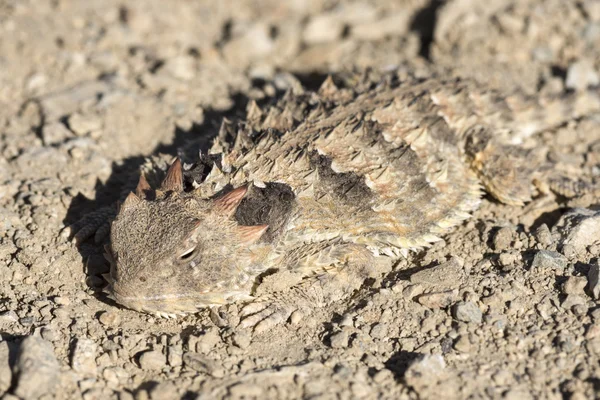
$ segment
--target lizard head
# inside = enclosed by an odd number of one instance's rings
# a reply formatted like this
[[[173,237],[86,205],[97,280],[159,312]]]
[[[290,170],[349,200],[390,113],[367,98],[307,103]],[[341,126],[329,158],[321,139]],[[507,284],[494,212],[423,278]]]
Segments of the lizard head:
[[[260,261],[265,245],[256,243],[267,229],[267,225],[247,226],[239,225],[232,217],[237,207],[246,194],[246,187],[239,187],[213,199],[202,199],[192,193],[184,193],[181,162],[177,159],[170,167],[160,189],[153,191],[142,174],[136,193],[131,192],[121,206],[118,214],[111,227],[111,245],[108,249],[108,257],[111,263],[111,272],[107,278],[110,285],[108,291],[117,302],[129,308],[165,316],[194,312],[202,307],[224,303],[249,296],[251,282],[247,272]]]

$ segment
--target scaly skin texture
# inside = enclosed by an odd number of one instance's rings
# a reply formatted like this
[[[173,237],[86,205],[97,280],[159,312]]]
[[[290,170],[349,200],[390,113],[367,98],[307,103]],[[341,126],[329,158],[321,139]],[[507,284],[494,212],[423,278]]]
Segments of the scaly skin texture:
[[[149,184],[143,173],[136,192],[128,195],[111,226],[109,256],[111,262],[110,291],[118,303],[133,309],[168,316],[190,313],[204,307],[251,299],[257,284],[265,273],[282,272],[295,284],[290,290],[263,296],[243,309],[244,325],[264,329],[286,320],[293,312],[306,313],[314,306],[334,301],[357,289],[366,278],[381,272],[404,253],[429,246],[450,229],[464,221],[479,205],[483,188],[500,202],[518,206],[530,201],[534,192],[532,182],[540,166],[535,164],[534,154],[518,145],[529,136],[558,123],[600,109],[598,99],[590,93],[540,102],[517,96],[505,98],[465,81],[417,80],[399,83],[392,79],[359,89],[339,89],[328,78],[318,92],[287,93],[278,103],[262,110],[254,102],[249,105],[247,119],[236,124],[225,122],[209,156],[199,161],[205,171],[210,170],[186,192],[183,181],[194,170],[184,171],[178,159],[173,162],[159,188]]]

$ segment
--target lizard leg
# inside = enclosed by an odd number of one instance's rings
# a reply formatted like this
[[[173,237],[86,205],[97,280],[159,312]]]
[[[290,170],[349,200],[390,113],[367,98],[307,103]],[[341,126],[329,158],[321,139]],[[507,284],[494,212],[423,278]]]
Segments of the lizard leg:
[[[478,125],[472,128],[466,135],[465,152],[472,168],[477,174],[487,192],[501,202],[509,205],[522,206],[533,198],[533,176],[539,161],[536,154],[516,146],[503,143],[494,136],[490,128]]]
[[[74,223],[66,227],[61,231],[61,235],[63,238],[70,239],[79,245],[87,239],[93,236],[96,243],[100,243],[107,237],[110,232],[110,223],[116,215],[116,208],[113,206],[107,206],[94,211],[86,215],[82,218]]]
[[[240,326],[244,328],[254,328],[254,332],[262,332],[287,321],[292,314],[300,316],[309,315],[315,308],[322,307],[348,297],[362,285],[366,278],[376,276],[382,272],[382,266],[390,264],[388,257],[376,257],[365,247],[360,245],[347,243],[339,243],[326,248],[306,261],[293,267],[299,271],[303,270],[307,272],[312,270],[313,275],[303,277],[299,283],[286,290],[267,294],[259,297],[242,308]]]

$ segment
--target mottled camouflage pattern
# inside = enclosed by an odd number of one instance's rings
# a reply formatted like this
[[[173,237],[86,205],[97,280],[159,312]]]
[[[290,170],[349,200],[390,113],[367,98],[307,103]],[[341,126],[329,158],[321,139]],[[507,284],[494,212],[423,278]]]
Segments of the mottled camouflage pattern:
[[[531,199],[535,166],[527,152],[518,145],[534,133],[599,108],[598,99],[585,93],[562,99],[548,99],[544,104],[522,97],[503,98],[494,92],[480,89],[471,82],[435,80],[400,82],[389,80],[362,92],[338,88],[328,78],[318,92],[287,93],[278,103],[261,110],[255,102],[250,103],[246,120],[238,123],[225,122],[211,152],[210,172],[190,190],[184,190],[184,171],[177,159],[160,186],[151,188],[143,174],[136,194],[130,194],[112,225],[109,250],[111,262],[110,290],[117,302],[134,309],[167,316],[193,312],[202,307],[250,299],[261,273],[286,270],[299,278],[290,295],[304,301],[275,297],[245,307],[246,324],[266,327],[286,319],[292,312],[337,299],[358,287],[381,262],[430,245],[451,228],[465,220],[479,205],[483,188],[499,201],[520,206]]]

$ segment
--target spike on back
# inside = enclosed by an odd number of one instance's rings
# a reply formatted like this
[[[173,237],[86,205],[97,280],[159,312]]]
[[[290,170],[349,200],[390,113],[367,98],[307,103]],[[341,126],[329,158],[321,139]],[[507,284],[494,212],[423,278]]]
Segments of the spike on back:
[[[263,113],[259,106],[258,105],[255,100],[252,100],[249,104],[247,110],[247,119],[251,121],[259,120],[262,117]]]
[[[182,192],[183,190],[183,174],[182,165],[180,159],[176,158],[175,160],[169,168],[165,177],[161,184],[161,190],[165,191]]]
[[[119,212],[120,213],[126,212],[126,211],[135,207],[141,203],[142,201],[135,193],[131,192],[130,192],[125,201],[121,204]]]
[[[219,198],[215,200],[215,206],[222,212],[228,215],[233,215],[239,205],[246,194],[248,189],[246,186],[242,186],[231,191]]]
[[[338,92],[338,88],[335,84],[330,74],[323,82],[320,87],[318,93],[323,96],[326,97],[330,97],[334,95]]]
[[[140,176],[136,189],[136,194],[139,198],[143,199],[147,199],[148,195],[148,192],[152,190],[143,172]]]

